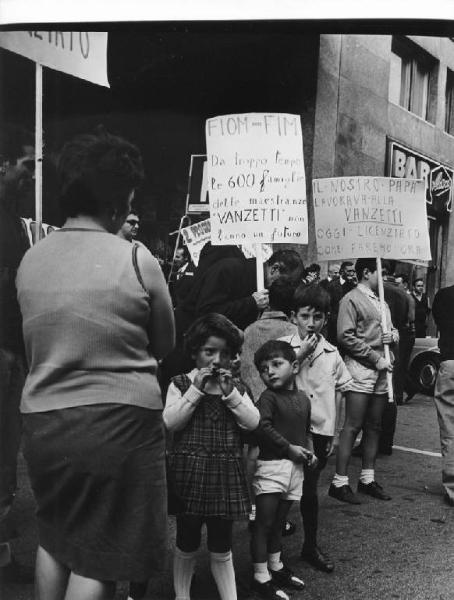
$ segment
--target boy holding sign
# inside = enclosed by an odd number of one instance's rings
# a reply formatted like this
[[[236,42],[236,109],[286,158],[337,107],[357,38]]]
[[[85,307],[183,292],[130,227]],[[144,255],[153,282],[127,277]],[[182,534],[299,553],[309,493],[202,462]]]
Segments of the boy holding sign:
[[[389,307],[385,304],[388,333],[383,333],[381,321],[381,311],[380,302],[376,294],[378,287],[378,272],[375,258],[359,258],[355,266],[359,284],[340,301],[337,332],[339,346],[345,353],[345,363],[353,378],[353,383],[346,395],[346,420],[340,436],[336,465],[336,473],[329,489],[329,495],[341,501],[353,504],[361,503],[350,487],[347,472],[353,444],[359,431],[363,429],[363,445],[362,468],[357,491],[385,501],[391,499],[375,480],[374,468],[378,447],[383,412],[387,401],[387,378],[386,373],[392,371],[392,363],[384,357],[384,344],[392,344],[398,342],[398,331],[392,326]]]

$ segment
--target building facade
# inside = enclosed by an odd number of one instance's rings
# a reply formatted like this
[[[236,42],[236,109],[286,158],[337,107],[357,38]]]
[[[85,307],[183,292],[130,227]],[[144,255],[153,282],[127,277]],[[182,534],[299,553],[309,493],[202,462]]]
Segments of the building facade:
[[[428,225],[431,243],[432,261],[427,265],[399,264],[397,269],[410,275],[424,277],[430,298],[440,286],[454,284],[454,224],[451,217],[454,158],[454,41],[450,38],[395,35],[320,35],[320,40],[311,178],[357,175],[391,176],[426,179]]]

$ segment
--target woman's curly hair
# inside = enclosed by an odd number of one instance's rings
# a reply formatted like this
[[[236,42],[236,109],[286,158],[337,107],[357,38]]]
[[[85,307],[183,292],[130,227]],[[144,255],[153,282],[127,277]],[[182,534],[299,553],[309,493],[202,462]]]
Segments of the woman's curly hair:
[[[95,134],[80,134],[64,145],[58,161],[57,170],[59,181],[61,207],[66,217],[72,217],[82,214],[96,216],[106,212],[127,212],[130,193],[143,181],[144,173],[141,154],[137,147],[120,137],[107,132],[99,127]]]

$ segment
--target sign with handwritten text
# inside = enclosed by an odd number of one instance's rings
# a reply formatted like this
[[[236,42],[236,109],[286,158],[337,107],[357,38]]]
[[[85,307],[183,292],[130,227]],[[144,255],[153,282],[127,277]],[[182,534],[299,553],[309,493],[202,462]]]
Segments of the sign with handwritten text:
[[[206,219],[204,220],[181,229],[182,238],[184,243],[187,247],[192,259],[193,263],[198,266],[201,251],[207,242],[211,241],[211,219]],[[256,256],[255,248],[255,244],[245,244],[239,246],[246,258],[251,258]],[[262,244],[262,258],[265,263],[271,256],[273,251],[271,245],[267,244]]]
[[[101,85],[109,87],[107,75],[107,32],[57,31],[1,31],[0,36],[0,47],[24,56],[42,65],[77,77]]]
[[[396,259],[406,259],[431,260],[427,221],[425,181],[397,178],[357,176],[313,180],[313,197],[318,260],[329,260],[346,258],[377,257]]]
[[[257,243],[291,243],[306,244],[308,239],[306,191],[301,123],[299,115],[276,113],[247,113],[221,116],[208,119],[206,125],[208,189],[212,225],[211,240],[214,245]]]

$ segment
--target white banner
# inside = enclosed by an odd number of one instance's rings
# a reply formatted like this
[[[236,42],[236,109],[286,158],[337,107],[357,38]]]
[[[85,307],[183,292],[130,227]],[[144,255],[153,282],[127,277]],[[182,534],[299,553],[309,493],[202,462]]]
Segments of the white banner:
[[[338,260],[344,258],[375,257],[394,259],[406,259],[431,260],[430,246],[427,222],[425,181],[395,178],[358,176],[337,178],[317,179],[313,181],[313,197],[318,260]]]
[[[299,115],[275,113],[248,113],[220,116],[208,119],[206,127],[208,188],[212,226],[212,244],[219,245],[254,243],[290,243],[307,244],[308,237],[307,228],[306,183],[305,179],[301,122]]]
[[[187,247],[193,261],[196,266],[198,265],[201,250],[207,242],[211,240],[211,219],[207,219],[181,229],[183,241]],[[245,244],[239,247],[247,259],[256,256],[255,245],[251,244]],[[273,252],[271,244],[262,244],[262,258],[265,263],[271,256]]]
[[[1,31],[0,36],[0,47],[22,55],[42,65],[100,85],[109,87],[107,76],[107,32],[31,31]]]

